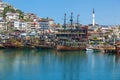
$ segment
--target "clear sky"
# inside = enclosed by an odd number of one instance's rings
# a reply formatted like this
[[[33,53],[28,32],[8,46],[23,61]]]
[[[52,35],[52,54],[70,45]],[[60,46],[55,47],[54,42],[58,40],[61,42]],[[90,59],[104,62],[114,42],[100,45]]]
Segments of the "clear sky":
[[[28,13],[28,12],[37,14],[40,17],[45,17],[43,18],[49,17],[54,19],[56,23],[60,23],[63,24],[64,14],[65,12],[67,15],[67,22],[69,22],[70,17],[70,13],[73,12],[74,23],[75,21],[76,23],[76,18],[77,14],[81,14],[80,15],[79,19],[80,23],[84,24],[88,24],[92,23],[92,11],[94,7],[95,13],[95,19],[96,23],[105,25],[109,25],[120,24],[120,0],[3,0],[3,2],[6,2],[12,5],[16,8],[20,9],[26,13]]]

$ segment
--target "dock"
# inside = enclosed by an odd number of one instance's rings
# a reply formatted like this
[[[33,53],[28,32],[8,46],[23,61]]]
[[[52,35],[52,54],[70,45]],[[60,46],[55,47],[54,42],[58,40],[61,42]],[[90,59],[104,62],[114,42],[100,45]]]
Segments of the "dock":
[[[116,47],[111,45],[95,45],[93,46],[92,45],[88,46],[89,49],[98,50],[104,51],[106,53],[111,53],[116,52]]]

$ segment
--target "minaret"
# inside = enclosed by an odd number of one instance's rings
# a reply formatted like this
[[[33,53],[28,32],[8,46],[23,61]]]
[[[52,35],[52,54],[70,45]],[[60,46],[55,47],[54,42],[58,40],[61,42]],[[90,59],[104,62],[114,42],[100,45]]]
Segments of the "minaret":
[[[95,26],[95,13],[93,8],[92,18],[93,22],[92,23],[93,26]]]

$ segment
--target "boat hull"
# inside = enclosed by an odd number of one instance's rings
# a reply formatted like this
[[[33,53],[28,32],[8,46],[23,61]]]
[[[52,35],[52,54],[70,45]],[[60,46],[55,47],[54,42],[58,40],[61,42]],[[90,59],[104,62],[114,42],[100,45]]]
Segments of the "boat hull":
[[[86,51],[92,51],[94,50],[90,48],[86,48]]]
[[[60,51],[73,51],[82,50],[86,50],[86,47],[78,47],[66,46],[57,46],[56,49]]]
[[[37,45],[39,46],[35,46],[35,48],[40,49],[53,49],[54,47],[47,45]]]

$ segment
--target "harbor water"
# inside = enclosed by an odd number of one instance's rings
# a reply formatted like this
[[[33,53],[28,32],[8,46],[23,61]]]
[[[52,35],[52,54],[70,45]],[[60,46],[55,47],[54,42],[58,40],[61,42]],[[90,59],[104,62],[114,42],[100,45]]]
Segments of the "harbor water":
[[[0,52],[0,80],[120,80],[120,55],[108,54],[106,54],[102,52],[82,51],[64,51],[46,50],[28,49],[1,49]]]

